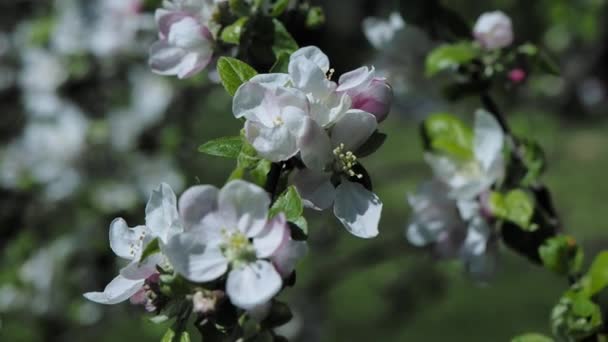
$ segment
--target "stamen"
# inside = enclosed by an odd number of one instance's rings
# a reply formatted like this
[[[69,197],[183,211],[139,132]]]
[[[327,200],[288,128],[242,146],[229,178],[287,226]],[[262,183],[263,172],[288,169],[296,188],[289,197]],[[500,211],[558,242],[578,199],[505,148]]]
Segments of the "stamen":
[[[335,72],[335,69],[333,68],[331,68],[326,76],[328,80],[331,80]]]
[[[351,151],[345,151],[345,145],[341,142],[333,151],[333,153],[336,158],[335,163],[335,167],[336,171],[343,173],[350,177],[355,177],[359,179],[363,178],[362,174],[355,173],[352,169],[354,167],[358,164],[356,155]]]

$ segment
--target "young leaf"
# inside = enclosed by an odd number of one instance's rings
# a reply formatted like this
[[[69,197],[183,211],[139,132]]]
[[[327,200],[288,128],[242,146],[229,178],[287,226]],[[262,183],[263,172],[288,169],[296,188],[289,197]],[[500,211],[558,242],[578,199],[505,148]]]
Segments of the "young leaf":
[[[581,269],[583,261],[583,250],[579,247],[574,239],[569,236],[560,235],[547,240],[543,245],[539,247],[539,255],[545,267],[552,271],[565,276],[577,274]]]
[[[492,211],[496,217],[509,221],[516,224],[525,231],[532,231],[538,229],[538,225],[531,224],[531,220],[534,213],[534,203],[530,196],[522,190],[517,189],[509,192],[505,195],[495,192],[491,193],[489,202]]]
[[[529,333],[527,334],[521,335],[512,339],[511,342],[551,342],[555,341],[553,339],[540,334],[533,333]]]
[[[277,0],[273,6],[271,10],[271,16],[276,17],[277,17],[283,14],[287,8],[289,4],[289,0]]]
[[[233,24],[226,27],[222,30],[221,36],[221,40],[227,43],[234,44],[239,44],[242,31],[249,18],[247,17],[242,17],[233,23]]]
[[[286,52],[281,52],[277,57],[275,63],[270,70],[270,73],[288,73],[288,67],[290,59],[290,54]]]
[[[238,88],[245,82],[258,74],[251,66],[237,59],[229,57],[221,57],[218,62],[217,67],[221,82],[224,87],[230,95],[234,96]]]
[[[425,65],[426,65],[426,73],[429,77],[448,69],[454,69],[461,65],[471,62],[477,55],[477,51],[471,43],[465,42],[442,45],[433,50],[427,57]]]
[[[310,29],[315,29],[321,26],[325,23],[326,19],[325,14],[322,8],[317,6],[313,6],[315,7],[311,7],[307,15],[306,22],[306,27]]]
[[[221,157],[230,158],[234,159],[238,158],[241,151],[243,144],[243,140],[239,135],[234,137],[224,137],[212,140],[204,144],[199,147],[199,152],[214,156]]]
[[[591,295],[594,295],[598,293],[608,286],[608,251],[604,251],[599,254],[595,259],[592,264],[587,274],[590,281],[589,287]]]
[[[175,332],[173,328],[169,328],[166,332],[164,336],[162,337],[161,342],[190,342],[191,340],[188,332],[187,331]]]
[[[473,158],[473,133],[471,129],[460,120],[451,114],[441,113],[433,114],[426,119],[423,124],[423,134],[425,139],[429,144],[431,149],[457,158],[466,159]]]
[[[149,257],[155,254],[160,252],[160,247],[158,238],[155,238],[155,239],[148,243],[144,249],[140,258],[139,262],[142,263]]]
[[[274,39],[272,49],[273,52],[277,58],[283,53],[291,54],[298,49],[298,45],[291,35],[280,21],[276,19],[273,19],[274,31]]]
[[[268,174],[271,168],[271,164],[273,164],[269,161],[264,159],[260,159],[257,164],[255,168],[253,168],[250,172],[251,176],[253,179],[254,183],[260,186],[262,186],[266,183],[267,177]]]
[[[303,206],[302,201],[295,187],[291,186],[275,201],[270,210],[269,216],[273,217],[281,212],[285,213],[288,221],[292,221],[297,219],[302,216],[303,210]]]

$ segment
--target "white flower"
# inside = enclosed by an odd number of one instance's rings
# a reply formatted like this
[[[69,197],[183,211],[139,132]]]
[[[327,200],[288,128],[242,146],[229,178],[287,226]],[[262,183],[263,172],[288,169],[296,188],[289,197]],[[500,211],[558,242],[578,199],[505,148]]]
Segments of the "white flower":
[[[183,232],[184,224],[178,212],[176,196],[168,185],[163,184],[152,193],[146,207],[146,225],[130,228],[122,218],[117,218],[111,223],[109,233],[110,247],[117,256],[130,261],[128,265],[120,270],[120,274],[111,281],[102,292],[90,292],[84,294],[85,298],[101,304],[116,304],[126,300],[140,291],[146,280],[153,276],[157,273],[156,266],[164,262],[164,255],[157,253],[140,262],[143,250],[147,244],[157,238],[163,248],[170,238]]]
[[[504,176],[504,159],[503,155],[504,133],[496,119],[489,113],[482,110],[477,110],[475,117],[473,148],[473,158],[466,160],[458,159],[448,156],[429,153],[424,156],[426,160],[432,168],[436,176],[450,187],[450,193],[453,198],[470,200],[487,190]]]
[[[110,57],[122,52],[128,52],[133,50],[137,47],[136,40],[137,33],[146,26],[144,22],[148,19],[138,12],[143,4],[142,0],[98,0],[96,10],[98,14],[88,34],[88,39],[89,47],[92,53],[101,58]]]
[[[506,14],[500,11],[495,11],[493,12],[488,12],[481,15],[474,26],[473,34],[476,39],[485,49],[492,50],[506,47],[512,44],[513,40],[513,32],[511,20]]]
[[[408,195],[408,202],[412,209],[412,217],[406,231],[406,236],[410,243],[420,247],[429,245],[433,246],[433,250],[440,258],[460,258],[464,261],[468,273],[476,279],[484,280],[491,276],[496,267],[497,249],[497,240],[492,228],[480,211],[479,201],[456,201],[449,196],[449,187],[440,181],[435,180],[421,184],[416,193]]]
[[[270,197],[261,187],[239,180],[229,183],[220,190],[211,186],[196,186],[186,191],[180,200],[180,212],[191,228],[184,234],[175,236],[170,240],[165,252],[175,270],[191,281],[200,282],[207,282],[215,280],[227,273],[226,292],[231,301],[235,306],[248,310],[268,302],[282,289],[281,271],[285,270],[284,265],[291,269],[294,259],[298,259],[303,251],[301,247],[284,250],[290,240],[289,236],[290,232],[284,215],[280,214],[271,220],[267,219]],[[277,257],[282,261],[278,271],[273,263]]]
[[[401,30],[405,27],[405,23],[401,15],[397,12],[393,12],[387,20],[374,17],[365,18],[363,22],[363,30],[366,37],[375,49],[381,49],[389,45],[392,41],[397,32]]]
[[[357,110],[350,110],[336,122],[331,131],[331,137],[314,121],[310,119],[306,121],[306,134],[301,139],[300,144],[302,148],[301,155],[302,160],[308,168],[297,172],[294,176],[294,183],[307,206],[317,210],[325,210],[333,204],[334,214],[351,234],[363,238],[371,238],[377,236],[382,207],[380,199],[357,181],[364,177],[356,169],[358,163],[356,153],[357,149],[367,141],[377,128],[377,122],[375,117],[369,113]],[[333,182],[339,179],[339,183],[336,188]]]
[[[149,64],[154,72],[163,75],[175,75],[179,78],[191,77],[206,67],[211,60],[213,53],[213,37],[209,27],[209,22],[213,6],[213,1],[191,1],[184,0],[171,2],[166,0],[165,8],[157,10],[155,14],[160,40],[153,44],[150,49],[150,57]]]

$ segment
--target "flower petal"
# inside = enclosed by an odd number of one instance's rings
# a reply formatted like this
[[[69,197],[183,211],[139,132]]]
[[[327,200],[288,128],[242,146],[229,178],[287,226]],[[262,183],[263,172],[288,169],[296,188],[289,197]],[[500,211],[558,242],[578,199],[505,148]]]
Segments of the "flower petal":
[[[377,121],[374,115],[360,110],[349,110],[336,124],[332,130],[332,135],[331,139],[334,147],[342,143],[345,145],[346,150],[354,151],[365,143],[377,129]]]
[[[161,242],[166,243],[171,235],[179,233],[184,230],[181,226],[179,215],[177,209],[177,200],[175,194],[168,184],[162,183],[157,189],[153,191],[147,204],[145,209],[146,217],[146,225],[150,230],[153,237],[158,237]]]
[[[302,241],[294,241],[288,233],[283,242],[272,256],[271,259],[272,263],[283,278],[288,278],[295,269],[297,262],[307,254],[308,248],[306,242]]]
[[[270,301],[280,290],[282,286],[282,280],[279,274],[271,263],[267,261],[257,261],[257,262],[241,266],[232,270],[228,275],[226,286],[226,291],[233,305],[247,310]]]
[[[324,98],[332,92],[335,88],[335,84],[327,79],[326,72],[319,68],[320,67],[311,60],[301,57],[297,58],[292,56],[289,66],[289,73],[294,83],[295,87],[312,96],[318,98]]]
[[[298,144],[300,151],[300,155],[303,162],[310,169],[318,171],[324,171],[332,162],[334,157],[332,153],[332,148],[329,136],[324,129],[319,126],[312,118],[304,118],[302,129],[303,133],[298,140]]]
[[[474,142],[474,153],[476,158],[487,172],[497,159],[502,159],[502,153],[504,142],[504,133],[500,125],[493,115],[484,110],[479,110],[475,113]]]
[[[289,159],[298,153],[297,138],[292,132],[289,127],[285,125],[275,126],[270,128],[256,122],[251,121],[247,121],[245,127],[245,135],[248,141],[255,149],[259,155],[274,162],[284,161]]]
[[[122,269],[120,271],[120,275],[127,279],[133,280],[137,280],[146,279],[157,272],[156,265],[163,263],[163,257],[160,253],[156,253],[156,254],[149,256],[145,261],[140,263],[139,260],[135,260]]]
[[[267,93],[271,91],[266,87],[258,83],[249,81],[242,84],[237,90],[233,99],[233,103],[232,107],[233,113],[236,118],[246,117],[249,119],[253,119],[249,116],[256,116],[259,108],[262,104]]]
[[[368,86],[375,77],[375,71],[374,67],[370,68],[364,66],[344,74],[339,78],[337,92],[343,92],[351,90],[358,88],[364,88]]]
[[[280,73],[271,73],[267,74],[259,74],[250,79],[249,82],[255,83],[267,87],[272,88],[283,87],[287,86],[291,79],[288,74]]]
[[[240,180],[235,180],[228,183],[221,189],[218,197],[219,211],[224,217],[232,217],[236,218],[239,230],[244,233],[249,237],[255,237],[265,228],[270,204],[270,199],[267,193],[259,186]]]
[[[137,280],[130,280],[118,275],[106,286],[103,292],[93,292],[85,293],[84,297],[91,301],[101,304],[105,304],[110,305],[122,302],[128,299],[133,295],[138,292],[145,283],[145,279]]]
[[[110,225],[109,235],[110,245],[111,248],[117,256],[126,259],[131,260],[138,255],[142,247],[144,237],[150,233],[146,226],[138,226],[131,228],[129,227],[124,219],[120,218],[116,218]]]
[[[314,171],[309,169],[303,169],[295,172],[293,176],[293,183],[301,197],[305,206],[315,210],[324,210],[330,207],[334,202],[336,194],[335,188],[330,179],[330,174],[321,172]]]
[[[326,74],[330,68],[330,63],[328,58],[318,47],[314,46],[308,46],[299,49],[292,54],[290,61],[292,61],[299,58],[303,58],[313,63]]]
[[[290,233],[290,231],[287,225],[287,221],[284,213],[281,213],[268,222],[264,230],[257,236],[253,240],[253,244],[256,251],[257,258],[262,259],[267,258],[277,251],[283,241]]]
[[[378,196],[364,188],[361,184],[347,181],[343,181],[336,189],[336,198],[334,206],[334,214],[351,234],[361,238],[372,238],[378,235],[378,226],[380,219],[383,205]]]
[[[188,229],[197,224],[208,214],[217,209],[217,198],[219,191],[216,187],[207,185],[200,185],[198,186],[194,186],[188,189],[180,196],[178,204],[179,213],[185,225],[185,228]]]
[[[163,252],[171,264],[177,272],[186,278],[195,282],[208,282],[216,279],[225,274],[228,268],[228,261],[223,255],[220,248],[206,246],[197,241],[188,233],[172,237],[167,245],[163,247]]]

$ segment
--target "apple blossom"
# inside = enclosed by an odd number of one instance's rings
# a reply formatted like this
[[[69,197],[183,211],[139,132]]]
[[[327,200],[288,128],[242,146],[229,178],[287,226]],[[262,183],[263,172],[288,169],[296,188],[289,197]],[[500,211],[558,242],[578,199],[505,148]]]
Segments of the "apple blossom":
[[[393,98],[393,92],[391,86],[387,83],[385,78],[376,76],[374,68],[362,67],[342,75],[339,80],[338,92],[344,92],[350,96],[352,103],[351,108],[358,109],[371,113],[375,116],[378,122],[381,122],[388,116]]]
[[[117,218],[111,223],[109,232],[110,246],[114,253],[119,257],[131,261],[128,265],[120,270],[120,274],[111,281],[102,292],[93,292],[85,293],[85,298],[101,304],[117,304],[141,292],[142,287],[147,283],[153,282],[157,273],[156,265],[165,264],[164,255],[157,253],[144,260],[140,260],[144,249],[153,239],[158,239],[162,247],[173,235],[182,233],[187,222],[187,216],[183,222],[178,212],[176,196],[168,185],[162,183],[151,195],[146,207],[146,225],[130,228],[122,218]]]
[[[378,235],[378,226],[382,209],[382,204],[379,197],[359,183],[363,176],[357,169],[358,163],[356,152],[371,136],[376,131],[377,125],[376,119],[372,114],[357,110],[350,110],[336,122],[331,131],[331,136],[311,119],[307,120],[307,132],[301,139],[300,145],[302,146],[301,158],[308,169],[299,170],[294,176],[293,182],[308,207],[318,210],[324,210],[333,205],[335,215],[350,233],[360,238],[371,238]]]
[[[473,147],[473,156],[469,159],[465,159],[431,153],[426,153],[425,158],[432,168],[436,176],[450,187],[450,195],[457,199],[473,199],[487,190],[504,176],[505,170],[505,163],[503,155],[504,133],[499,123],[491,114],[483,110],[478,110],[475,115]]]
[[[283,249],[290,233],[284,213],[268,220],[270,197],[261,187],[239,180],[228,182],[221,190],[211,186],[195,186],[185,192],[180,201],[181,214],[192,227],[183,234],[176,235],[171,239],[165,249],[165,253],[176,271],[191,281],[200,282],[210,282],[227,274],[226,283],[226,293],[233,305],[248,310],[253,309],[268,302],[279,292],[283,285],[281,273],[273,263],[278,258],[289,264],[292,260],[300,258],[305,251],[302,247]]]
[[[366,37],[375,49],[381,49],[389,45],[398,31],[402,30],[405,26],[405,23],[401,15],[397,12],[392,12],[387,20],[374,17],[365,18],[363,22],[363,30]]]
[[[506,14],[500,11],[483,13],[478,19],[473,30],[473,34],[475,38],[483,48],[490,50],[500,49],[511,45],[513,41],[513,32],[511,20]]]
[[[193,76],[207,66],[211,60],[214,50],[214,39],[209,27],[214,1],[208,0],[178,0],[165,2],[165,7],[156,11],[155,16],[159,32],[159,40],[151,46],[149,63],[153,72],[163,75],[176,75],[180,79]]]
[[[406,237],[411,244],[419,247],[431,245],[437,256],[441,258],[461,258],[464,262],[468,273],[475,278],[481,280],[487,279],[495,270],[497,251],[496,236],[487,220],[482,214],[479,203],[475,201],[457,201],[449,196],[449,187],[437,179],[423,183],[414,194],[408,195],[408,202],[413,211],[411,220],[406,229]]]

